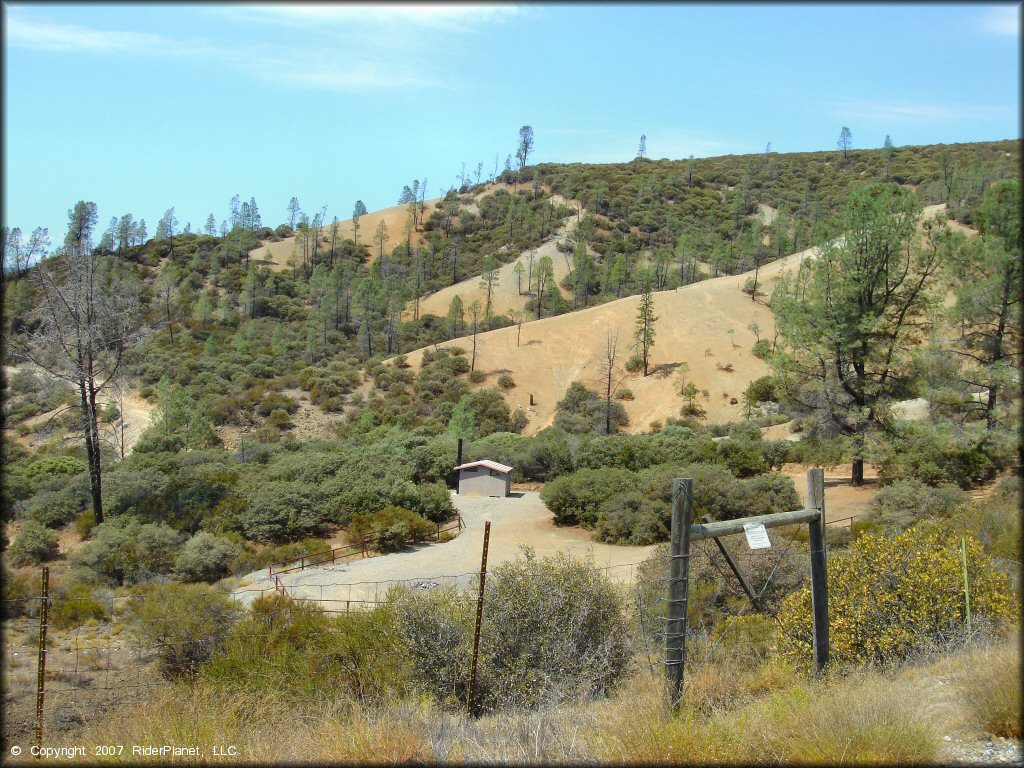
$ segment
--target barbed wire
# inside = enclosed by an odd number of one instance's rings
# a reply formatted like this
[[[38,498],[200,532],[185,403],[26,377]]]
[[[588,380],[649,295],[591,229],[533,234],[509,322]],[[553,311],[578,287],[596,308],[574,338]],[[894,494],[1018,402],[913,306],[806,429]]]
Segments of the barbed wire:
[[[105,615],[94,619],[82,619],[73,625],[51,618],[43,627],[52,634],[61,633],[74,647],[47,648],[53,666],[47,669],[47,694],[56,698],[45,703],[48,712],[68,701],[103,700],[104,706],[117,704],[123,692],[170,687],[179,681],[161,676],[161,654],[173,654],[193,646],[205,650],[224,647],[225,638],[209,637],[188,639],[146,638],[144,634],[170,625],[172,618],[142,615],[148,603],[167,599],[159,591],[128,594],[107,594],[88,596],[24,596],[3,598],[4,616],[9,616],[9,608],[39,605],[46,598],[51,610],[63,604],[101,603]],[[336,571],[321,567],[315,582],[301,583],[308,573],[279,576],[289,598],[316,605],[323,613],[333,616],[384,604],[392,588],[433,588],[447,581],[460,588],[459,580],[475,581],[480,575],[478,570],[400,578],[352,581],[330,578]],[[609,578],[618,574],[617,584],[627,597],[626,623],[631,646],[644,657],[651,675],[657,674],[655,660],[664,654],[666,628],[653,629],[648,623],[652,606],[665,602],[657,593],[669,580],[662,565],[672,558],[653,549],[644,559],[623,563],[598,565],[589,554],[581,557],[594,570]],[[749,601],[727,619],[724,628],[716,617],[701,615],[696,623],[688,624],[688,635],[714,638],[692,671],[688,682],[715,658],[739,618],[750,610]],[[277,592],[276,585],[233,587],[227,583],[207,592],[197,590],[190,597],[200,611],[207,605],[221,604],[226,596],[245,604],[249,599]],[[714,600],[719,601],[723,594],[737,592],[733,580],[708,550],[709,539],[699,548],[716,574]],[[756,596],[764,596],[801,531],[793,529]],[[21,668],[10,664],[14,648],[34,649],[32,642],[26,645],[4,644],[7,675],[34,668],[34,654],[26,653]],[[237,642],[281,640],[282,634],[253,627],[234,638]],[[308,626],[307,631],[316,636],[345,635],[344,626]],[[254,680],[273,679],[271,671],[252,669],[246,671]],[[349,597],[324,594],[325,590],[350,589]],[[374,595],[352,596],[351,590],[372,590]],[[542,617],[552,609],[543,603],[536,607]],[[285,664],[272,654],[266,657],[271,664]],[[126,628],[118,619],[129,620],[127,635],[117,638]],[[271,616],[256,617],[249,613],[249,619],[264,618],[270,631]],[[34,693],[25,684],[20,695]],[[38,632],[38,625],[32,626],[29,637]],[[660,647],[651,648],[655,639]]]

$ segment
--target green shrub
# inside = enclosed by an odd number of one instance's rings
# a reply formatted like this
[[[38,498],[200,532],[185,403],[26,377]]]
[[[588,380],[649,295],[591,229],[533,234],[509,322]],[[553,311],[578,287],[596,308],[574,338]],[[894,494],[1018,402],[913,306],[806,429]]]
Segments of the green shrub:
[[[595,432],[602,434],[612,434],[618,432],[621,427],[629,424],[628,414],[620,402],[605,403],[596,393],[588,389],[580,382],[572,382],[561,400],[556,404],[554,426],[571,434],[585,435]],[[610,425],[605,424],[610,421]]]
[[[901,478],[915,478],[929,485],[938,485],[952,482],[964,489],[974,488],[993,478],[998,470],[1005,466],[1010,459],[1004,441],[980,428],[971,429],[947,422],[935,424],[913,422],[898,424],[897,436],[875,441],[873,445],[874,461],[878,465],[880,481],[885,484]]]
[[[272,563],[276,563],[297,560],[308,551],[318,551],[329,548],[326,544],[319,545],[311,550],[302,542],[292,542],[277,546],[269,546],[258,549],[249,542],[244,542],[242,551],[233,560],[230,565],[230,574],[235,575],[241,575],[264,569]]]
[[[507,374],[502,374],[497,379],[497,386],[504,390],[515,388],[516,384],[513,378]]]
[[[564,700],[579,700],[604,695],[620,679],[628,665],[630,655],[621,599],[615,586],[591,564],[559,555],[538,559],[527,549],[524,558],[498,565],[488,577],[485,598],[485,620],[482,624],[477,689],[479,702],[484,711],[550,706]],[[447,588],[424,593],[400,588],[389,594],[419,685],[445,706],[464,707],[468,691],[468,670],[465,661],[471,650],[475,615],[472,595]]]
[[[1001,480],[990,496],[976,500],[956,518],[964,532],[969,532],[976,537],[999,564],[1019,580],[1022,556],[1020,476],[1011,476]]]
[[[782,439],[777,440],[763,440],[761,444],[761,451],[766,465],[769,471],[780,471],[785,463],[792,461],[794,454],[794,442]]]
[[[773,473],[742,480],[735,478],[726,468],[719,465],[696,464],[678,466],[665,464],[638,472],[636,478],[622,493],[612,494],[597,500],[596,536],[601,540],[617,543],[646,544],[667,539],[670,521],[673,478],[693,478],[694,517],[706,515],[721,520],[793,510],[801,505],[791,478]]]
[[[84,472],[88,469],[86,462],[79,458],[62,455],[49,455],[36,460],[29,464],[25,469],[25,474],[38,487],[53,479],[71,476]]]
[[[636,490],[629,490],[606,499],[601,503],[599,516],[595,530],[595,538],[600,541],[641,546],[667,540],[670,532],[670,508]]]
[[[129,601],[128,610],[131,622],[131,632],[142,650],[155,652],[164,676],[171,677],[194,674],[202,664],[208,663],[222,647],[232,625],[242,614],[241,606],[225,593],[204,585],[183,585],[170,584],[147,588],[138,593]]]
[[[25,515],[27,519],[49,528],[59,528],[71,521],[79,514],[83,506],[82,500],[74,489],[69,488],[60,490],[44,490],[34,495],[29,502],[29,506]]]
[[[556,524],[567,525],[578,524],[590,527],[597,522],[599,507],[603,501],[614,495],[628,490],[636,485],[636,474],[625,469],[609,468],[607,469],[582,469],[572,474],[560,477],[546,484],[541,492],[541,499],[553,514]]]
[[[756,341],[752,348],[752,354],[759,359],[766,359],[771,353],[772,344],[766,339],[761,339]]]
[[[3,619],[14,618],[22,616],[38,616],[40,606],[41,586],[41,574],[39,570],[35,569],[28,573],[22,573],[9,570],[4,563],[3,577],[0,581],[0,588],[2,595],[1,609]]]
[[[211,681],[219,687],[228,686],[261,691],[289,701],[307,701],[342,696],[369,703],[380,703],[405,692],[410,676],[409,650],[399,645],[394,613],[386,607],[331,617],[314,604],[277,595],[258,598],[251,607],[249,615],[234,625],[225,640],[222,653],[217,654],[202,670],[202,679]]]
[[[102,621],[108,618],[107,604],[96,598],[94,587],[77,581],[70,581],[56,590],[48,612],[48,620],[60,629],[68,629],[82,626],[88,623]]]
[[[792,479],[785,475],[777,473],[765,473],[749,479],[742,483],[746,490],[747,494],[743,501],[745,505],[743,515],[736,516],[753,516],[770,514],[776,512],[793,511],[803,506]]]
[[[96,525],[95,513],[92,507],[90,506],[79,514],[74,521],[74,529],[82,539],[88,538]]]
[[[189,539],[182,547],[175,561],[174,571],[178,577],[186,581],[194,581],[213,582],[228,575],[232,561],[242,552],[242,546],[237,542],[205,532],[199,532]]]
[[[104,479],[104,511],[109,517],[130,516],[152,521],[166,520],[169,511],[170,477],[155,467],[145,467],[138,469],[125,469],[107,473]]]
[[[964,509],[970,501],[969,495],[955,485],[947,484],[931,487],[918,480],[911,478],[897,480],[881,489],[871,501],[869,507],[876,523],[886,529],[901,531],[921,519],[937,516],[948,516]]]
[[[419,501],[414,507],[413,511],[430,521],[436,523],[442,523],[453,518],[455,510],[449,490],[443,483],[438,482],[430,484],[417,486]]]
[[[393,552],[411,544],[423,541],[436,532],[436,527],[427,520],[413,512],[400,507],[389,506],[382,509],[374,515],[356,515],[348,529],[349,539],[357,541],[365,540],[375,549],[382,552]]]
[[[87,569],[117,585],[138,583],[158,575],[171,573],[180,542],[180,534],[162,523],[143,523],[133,518],[110,518],[94,528],[92,538],[73,554],[71,559],[74,564]]]
[[[736,477],[749,477],[766,472],[769,468],[763,454],[762,440],[752,440],[741,437],[731,437],[718,442],[717,451],[720,459]]]
[[[643,366],[643,359],[641,355],[635,354],[628,358],[624,366],[626,370],[631,373],[639,372]]]
[[[289,415],[286,410],[278,408],[271,411],[267,419],[268,424],[281,430],[292,428]]]
[[[278,482],[267,482],[256,487],[249,494],[247,506],[241,522],[242,532],[246,538],[261,541],[285,541],[298,539],[322,531],[323,524],[313,507],[309,494],[301,483]]]
[[[58,554],[58,537],[56,533],[49,530],[33,520],[26,520],[6,552],[6,559],[13,567],[19,567],[36,564],[56,558]]]
[[[828,561],[828,606],[830,617],[830,655],[836,664],[882,663],[897,660],[963,636],[965,621],[964,581],[961,566],[961,543],[959,537],[944,537],[911,529],[889,538],[866,534],[857,538],[847,552],[834,554]],[[998,572],[975,539],[967,537],[967,556],[972,620],[1002,625],[1017,615],[1017,602],[1010,592],[1006,577]],[[786,597],[779,612],[781,653],[796,664],[806,664],[812,656],[812,625],[810,592],[807,586]]]

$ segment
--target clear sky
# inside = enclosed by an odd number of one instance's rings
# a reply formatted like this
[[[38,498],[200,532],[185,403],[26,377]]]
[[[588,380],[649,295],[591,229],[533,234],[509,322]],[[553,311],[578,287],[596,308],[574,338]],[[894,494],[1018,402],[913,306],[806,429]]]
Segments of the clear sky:
[[[533,126],[536,146],[531,162],[617,162],[632,159],[644,133],[651,158],[761,152],[769,141],[777,152],[834,150],[841,127],[850,127],[854,148],[880,147],[888,133],[896,145],[1020,139],[1020,5],[691,5],[327,5],[4,3],[4,223],[24,230],[47,226],[56,245],[64,238],[68,209],[80,198],[97,202],[102,233],[111,217],[131,213],[146,220],[151,235],[163,211],[174,205],[180,224],[201,228],[210,212],[225,220],[231,196],[255,197],[265,225],[285,222],[287,201],[294,195],[311,214],[326,204],[330,217],[348,218],[358,198],[371,210],[395,204],[403,185],[428,177],[428,197],[442,192],[482,162],[484,178],[515,149],[520,125]]]

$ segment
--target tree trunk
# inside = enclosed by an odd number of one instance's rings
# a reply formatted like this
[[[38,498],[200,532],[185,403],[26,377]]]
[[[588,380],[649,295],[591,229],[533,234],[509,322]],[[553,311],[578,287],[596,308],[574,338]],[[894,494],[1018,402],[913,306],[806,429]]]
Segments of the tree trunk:
[[[103,515],[101,485],[101,472],[99,458],[99,446],[95,436],[95,423],[91,417],[95,412],[90,409],[90,396],[91,386],[85,375],[78,382],[83,423],[83,430],[86,447],[90,478],[90,492],[95,520],[97,524],[103,523]],[[92,396],[94,402],[94,392]]]
[[[173,324],[171,316],[169,300],[169,289],[168,292],[165,296],[165,305],[166,313],[168,320],[168,325],[169,329],[171,346],[174,347]]]
[[[852,465],[851,481],[853,486],[861,486],[864,482],[864,461],[862,457],[858,457],[853,460]]]

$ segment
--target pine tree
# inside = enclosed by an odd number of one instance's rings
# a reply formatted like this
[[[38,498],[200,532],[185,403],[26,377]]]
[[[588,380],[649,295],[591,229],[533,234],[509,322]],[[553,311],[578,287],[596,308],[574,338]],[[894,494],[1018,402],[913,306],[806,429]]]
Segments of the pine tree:
[[[852,135],[849,128],[843,125],[838,141],[837,139],[837,147],[842,150],[844,159],[846,159],[848,150],[852,147]]]
[[[464,310],[463,303],[460,296],[456,295],[452,299],[449,305],[447,317],[449,328],[449,338],[454,339],[460,335],[460,329],[464,322]]]
[[[485,320],[491,317],[493,291],[500,281],[499,262],[493,256],[489,256],[484,259],[483,266],[483,273],[479,285],[482,288],[486,290],[486,297],[484,314]]]
[[[517,291],[518,295],[522,295],[522,291],[521,282],[524,271],[525,273],[525,268],[521,261],[517,261],[514,266],[513,270],[517,277]]]
[[[262,223],[257,204],[253,196],[251,197],[249,202],[250,216],[250,230],[255,231],[262,227]]]
[[[648,376],[650,348],[654,346],[655,332],[655,323],[658,319],[654,314],[654,301],[649,277],[645,276],[638,311],[634,333],[634,339],[642,357],[643,363],[643,375]]]

